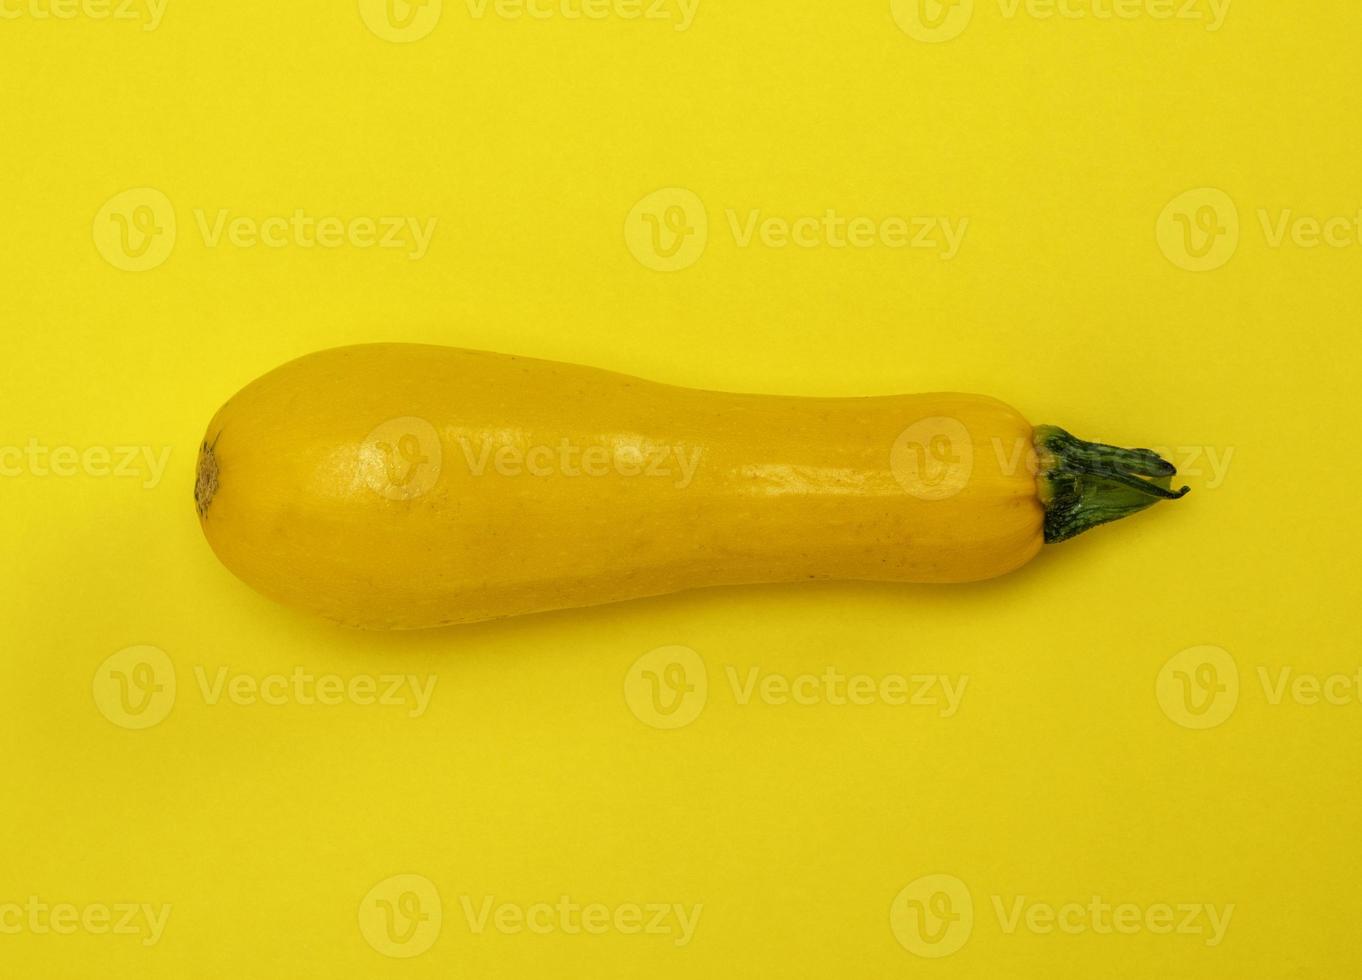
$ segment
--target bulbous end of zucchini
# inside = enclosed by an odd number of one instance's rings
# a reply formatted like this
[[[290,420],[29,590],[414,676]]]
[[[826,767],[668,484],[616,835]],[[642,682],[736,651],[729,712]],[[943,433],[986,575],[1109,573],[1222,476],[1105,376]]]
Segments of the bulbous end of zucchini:
[[[1078,439],[1059,427],[1045,424],[1034,429],[1034,442],[1039,461],[1038,483],[1041,501],[1045,508],[1044,539],[1048,544],[1063,541],[1099,525],[1124,518],[1163,500],[1179,499],[1191,490],[1185,486],[1176,491],[1170,489],[1172,477],[1177,473],[1176,467],[1151,450],[1122,448]]]

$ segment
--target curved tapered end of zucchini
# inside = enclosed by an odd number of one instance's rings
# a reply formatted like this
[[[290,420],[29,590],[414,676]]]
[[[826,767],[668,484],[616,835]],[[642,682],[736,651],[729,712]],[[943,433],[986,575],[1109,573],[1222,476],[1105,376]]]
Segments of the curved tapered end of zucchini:
[[[1048,544],[1066,540],[1097,526],[1126,517],[1162,501],[1179,499],[1191,490],[1185,486],[1176,491],[1169,489],[1177,468],[1151,450],[1123,448],[1080,440],[1058,426],[1044,425],[1034,429],[1034,441],[1039,460],[1038,488],[1045,510],[1044,539]]]

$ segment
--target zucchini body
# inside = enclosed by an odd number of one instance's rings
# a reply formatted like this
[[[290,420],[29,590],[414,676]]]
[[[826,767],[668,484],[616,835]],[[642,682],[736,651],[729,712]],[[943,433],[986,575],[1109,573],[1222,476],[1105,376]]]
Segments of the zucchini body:
[[[952,393],[854,398],[815,398],[723,393],[658,384],[603,370],[491,353],[421,345],[376,344],[327,350],[295,360],[257,379],[228,401],[211,420],[200,453],[194,496],[203,531],[220,560],[243,581],[270,598],[349,626],[382,629],[430,627],[656,595],[705,586],[826,579],[951,583],[988,579],[1023,566],[1042,548],[1046,517],[1032,427],[1017,411],[992,398]]]

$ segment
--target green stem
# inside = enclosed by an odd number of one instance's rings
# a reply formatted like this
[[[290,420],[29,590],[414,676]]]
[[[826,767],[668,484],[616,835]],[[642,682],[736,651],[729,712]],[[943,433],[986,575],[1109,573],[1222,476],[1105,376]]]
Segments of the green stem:
[[[1046,543],[1063,541],[1096,526],[1123,518],[1163,500],[1178,499],[1190,491],[1187,486],[1173,492],[1169,487],[1177,468],[1148,449],[1128,449],[1082,440],[1055,426],[1043,425],[1035,429],[1034,440],[1040,463],[1039,482],[1041,499],[1045,509],[1044,534]]]

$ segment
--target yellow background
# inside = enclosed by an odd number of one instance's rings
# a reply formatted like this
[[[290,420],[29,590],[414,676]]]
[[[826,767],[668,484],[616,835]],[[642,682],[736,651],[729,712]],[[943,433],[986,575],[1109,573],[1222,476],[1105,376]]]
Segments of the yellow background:
[[[25,462],[0,479],[4,612],[0,713],[5,755],[0,903],[170,904],[161,937],[0,931],[0,971],[13,977],[1056,976],[1150,977],[1348,976],[1362,968],[1357,865],[1359,688],[1333,683],[1340,705],[1270,697],[1260,677],[1356,675],[1358,583],[1358,239],[1362,11],[1355,2],[1233,2],[1222,23],[1157,16],[1171,3],[1072,3],[1061,17],[995,0],[950,9],[936,38],[911,5],[702,1],[688,29],[607,4],[605,19],[520,16],[455,0],[414,12],[427,35],[407,42],[354,3],[169,3],[160,22],[99,16],[101,7],[4,0],[0,37],[0,331],[0,447],[170,447],[165,478],[38,474]],[[1188,499],[1052,549],[1007,580],[951,589],[847,585],[722,590],[410,636],[350,633],[276,607],[233,579],[203,542],[189,499],[196,445],[213,410],[256,374],[312,349],[377,339],[441,343],[585,363],[684,385],[831,396],[950,388],[988,393],[1091,439],[1201,451]],[[957,256],[922,249],[740,246],[728,215],[799,216],[945,216],[970,223]],[[195,217],[435,217],[430,251],[416,261],[400,249],[210,246]],[[703,905],[694,936],[473,931],[461,905],[488,897],[525,909],[540,901]],[[923,706],[739,703],[728,677],[775,673],[967,676],[956,715]],[[404,673],[436,678],[430,708],[209,702],[196,677]],[[1022,896],[1039,903],[1233,904],[1223,942],[1198,934],[1007,931],[994,910]],[[689,268],[660,272],[631,253],[624,226],[636,203],[660,188],[683,188],[704,204],[709,238]],[[895,896],[924,875],[951,875],[973,902],[973,933],[948,957],[919,958],[890,924]],[[665,646],[687,647],[707,668],[708,700],[689,725],[656,730],[624,698],[632,664]],[[140,644],[163,650],[178,684],[170,713],[143,731],[112,722],[94,698],[107,657]],[[387,957],[359,925],[371,889],[404,874],[428,880],[443,904],[433,945],[409,959]],[[106,201],[148,187],[170,201],[177,233],[163,263],[138,273],[110,261]],[[1220,682],[1237,671],[1239,696],[1219,726],[1201,730],[1156,690],[1180,651],[1209,645]],[[1283,212],[1351,221],[1349,245],[1308,247],[1268,232]],[[1205,272],[1178,241],[1221,249]]]

